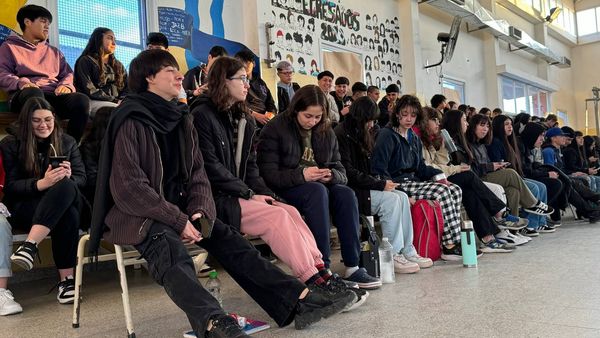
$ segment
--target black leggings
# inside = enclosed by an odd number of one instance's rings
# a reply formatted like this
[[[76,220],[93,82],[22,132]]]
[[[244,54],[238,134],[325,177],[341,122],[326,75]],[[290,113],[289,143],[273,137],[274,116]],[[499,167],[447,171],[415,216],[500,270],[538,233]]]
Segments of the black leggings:
[[[463,197],[462,201],[468,216],[473,222],[473,226],[476,233],[480,239],[489,235],[495,235],[498,231],[497,227],[492,222],[491,217],[507,206],[491,192],[478,176],[472,171],[467,171],[449,176],[447,180],[461,187],[463,193]]]
[[[67,129],[67,133],[79,141],[85,129],[88,120],[90,107],[89,97],[81,93],[71,93],[56,96],[54,93],[47,93],[38,88],[26,88],[19,92],[15,93],[11,100],[11,111],[19,113],[22,107],[29,98],[36,97],[45,98],[52,106],[58,116],[62,119],[69,119]]]
[[[13,216],[15,227],[29,231],[33,224],[40,224],[50,229],[50,235],[52,238],[52,248],[54,261],[58,269],[65,269],[74,267],[76,263],[77,246],[79,238],[79,230],[81,199],[75,182],[65,178],[47,190],[43,192],[41,196],[23,201],[14,206]]]

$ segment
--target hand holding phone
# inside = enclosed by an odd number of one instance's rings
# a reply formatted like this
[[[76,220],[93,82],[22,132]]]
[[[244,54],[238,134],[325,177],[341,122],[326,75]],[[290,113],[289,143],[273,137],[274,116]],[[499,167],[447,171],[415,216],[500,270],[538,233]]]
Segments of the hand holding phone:
[[[214,224],[214,221],[204,217],[200,217],[190,222],[198,230],[199,230],[201,234],[202,238],[210,238]]]
[[[59,167],[63,161],[67,161],[67,156],[49,156],[49,164],[51,165],[52,169],[55,169]]]

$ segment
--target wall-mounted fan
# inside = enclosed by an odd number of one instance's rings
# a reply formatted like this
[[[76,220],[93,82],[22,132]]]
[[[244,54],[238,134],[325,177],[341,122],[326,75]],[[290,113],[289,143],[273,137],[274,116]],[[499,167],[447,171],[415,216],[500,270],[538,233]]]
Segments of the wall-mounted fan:
[[[448,33],[438,33],[437,39],[441,44],[441,59],[438,63],[426,66],[423,68],[426,69],[441,65],[444,61],[449,62],[451,61],[455,48],[457,40],[460,30],[460,25],[463,18],[456,16],[453,21],[450,32]]]

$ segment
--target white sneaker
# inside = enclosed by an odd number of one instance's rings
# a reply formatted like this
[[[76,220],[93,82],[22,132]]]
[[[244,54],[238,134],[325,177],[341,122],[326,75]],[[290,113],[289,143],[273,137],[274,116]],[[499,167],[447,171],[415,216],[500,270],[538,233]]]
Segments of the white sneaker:
[[[14,297],[11,291],[7,289],[0,289],[0,315],[2,316],[14,314],[21,313],[23,310],[20,304],[14,301]]]
[[[405,259],[409,261],[410,262],[417,263],[421,269],[428,268],[432,266],[433,266],[433,262],[430,258],[422,257],[416,253],[412,256],[408,256],[404,255]]]
[[[419,265],[417,263],[408,261],[402,254],[397,254],[399,255],[394,255],[393,259],[394,261],[394,269],[395,273],[405,274],[414,273],[418,272],[420,269]]]
[[[532,241],[532,238],[524,235],[519,232],[516,232],[514,235],[521,238],[526,241],[528,242]]]
[[[496,237],[496,238],[504,241],[510,244],[516,245],[517,246],[522,245],[527,243],[528,241],[522,238],[518,237],[507,230],[503,230],[494,236]]]

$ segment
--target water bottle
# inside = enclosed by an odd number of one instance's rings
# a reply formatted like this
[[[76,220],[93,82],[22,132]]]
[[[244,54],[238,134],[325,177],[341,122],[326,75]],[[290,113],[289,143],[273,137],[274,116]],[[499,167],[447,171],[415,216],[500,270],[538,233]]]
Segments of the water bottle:
[[[379,255],[380,268],[380,272],[382,283],[394,283],[395,281],[394,263],[393,258],[393,248],[389,241],[387,237],[383,237],[378,251]]]
[[[218,301],[220,306],[222,307],[221,283],[218,277],[217,271],[211,271],[209,274],[209,279],[205,285],[205,289]]]
[[[477,261],[476,244],[474,230],[472,221],[464,221],[461,230],[461,244],[463,260],[463,266],[471,268],[477,267]]]

